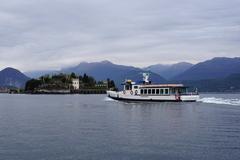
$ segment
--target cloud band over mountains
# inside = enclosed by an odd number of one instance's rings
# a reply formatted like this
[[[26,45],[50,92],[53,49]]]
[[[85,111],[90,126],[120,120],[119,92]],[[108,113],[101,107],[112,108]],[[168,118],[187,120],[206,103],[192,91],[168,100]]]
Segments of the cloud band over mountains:
[[[180,1],[176,0],[167,1],[159,0],[83,0],[28,0],[0,0],[0,67],[3,68],[9,66],[15,67],[25,71],[43,69],[57,69],[67,66],[74,65],[82,61],[97,61],[107,59],[114,62],[130,65],[141,66],[145,66],[157,63],[172,63],[182,61],[197,62],[217,56],[225,56],[232,57],[239,56],[240,26],[240,0],[234,0],[229,1],[225,0],[212,1],[204,0],[184,0]]]

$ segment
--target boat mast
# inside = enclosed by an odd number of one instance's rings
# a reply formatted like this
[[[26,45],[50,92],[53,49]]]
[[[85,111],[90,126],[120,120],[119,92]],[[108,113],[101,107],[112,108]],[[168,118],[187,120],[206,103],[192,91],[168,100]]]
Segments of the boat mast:
[[[150,74],[148,73],[144,73],[142,74],[143,76],[143,80],[144,84],[149,84],[149,78]]]

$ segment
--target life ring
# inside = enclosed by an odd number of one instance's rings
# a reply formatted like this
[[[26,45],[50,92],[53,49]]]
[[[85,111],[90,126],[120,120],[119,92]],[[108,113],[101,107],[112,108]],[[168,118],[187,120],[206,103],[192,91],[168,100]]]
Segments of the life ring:
[[[133,91],[130,91],[130,94],[133,95]]]
[[[138,90],[136,90],[135,93],[136,96],[138,94]]]

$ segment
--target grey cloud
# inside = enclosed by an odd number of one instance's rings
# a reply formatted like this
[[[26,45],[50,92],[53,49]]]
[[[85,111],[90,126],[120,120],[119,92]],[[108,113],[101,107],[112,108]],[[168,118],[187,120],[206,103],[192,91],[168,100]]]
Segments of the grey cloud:
[[[217,56],[239,56],[240,24],[240,11],[237,7],[240,6],[240,0],[220,0],[216,1],[200,0],[165,1],[161,0],[95,0],[54,0],[50,1],[44,0],[31,0],[27,1],[21,0],[0,0],[0,67],[13,66],[25,71],[33,70],[52,69],[58,69],[67,66],[75,65],[81,61],[97,61],[107,59],[117,63],[130,65],[145,66],[154,63],[171,63],[182,61],[197,62]]]

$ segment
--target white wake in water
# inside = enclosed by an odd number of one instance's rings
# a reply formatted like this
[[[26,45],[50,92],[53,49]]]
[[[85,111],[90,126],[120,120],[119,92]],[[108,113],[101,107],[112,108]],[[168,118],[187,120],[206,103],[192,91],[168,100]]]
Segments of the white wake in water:
[[[105,96],[104,101],[117,101],[113,99],[108,97],[106,97]]]
[[[197,101],[205,103],[220,104],[231,105],[240,106],[240,99],[226,99],[222,98],[210,97],[204,97],[206,98],[202,98]]]

